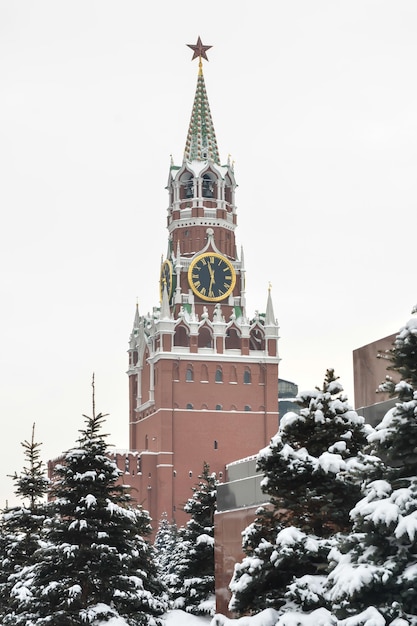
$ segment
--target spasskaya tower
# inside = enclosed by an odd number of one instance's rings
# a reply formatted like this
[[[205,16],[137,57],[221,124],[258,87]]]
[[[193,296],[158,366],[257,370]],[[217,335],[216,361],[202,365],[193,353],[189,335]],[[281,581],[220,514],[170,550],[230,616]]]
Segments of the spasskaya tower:
[[[142,316],[137,306],[129,345],[129,398],[130,452],[125,464],[131,474],[127,480],[134,488],[132,495],[149,510],[156,526],[163,513],[180,525],[188,518],[182,509],[206,462],[221,480],[228,463],[255,454],[270,441],[278,426],[278,325],[274,315],[270,289],[267,294],[265,313],[248,317],[245,298],[245,269],[243,252],[237,253],[235,234],[237,219],[235,198],[236,184],[232,162],[221,163],[204,80],[202,63],[210,46],[204,46],[199,37],[196,45],[189,45],[199,62],[197,84],[182,164],[176,165],[171,161],[168,182],[168,209],[167,213],[168,251],[160,266],[159,304],[150,315]]]

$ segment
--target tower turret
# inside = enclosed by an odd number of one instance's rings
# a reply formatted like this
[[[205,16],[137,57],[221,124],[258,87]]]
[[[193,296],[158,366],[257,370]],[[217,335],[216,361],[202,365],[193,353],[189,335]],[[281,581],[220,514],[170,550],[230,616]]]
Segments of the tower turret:
[[[219,152],[203,74],[202,58],[207,59],[206,51],[212,46],[203,46],[200,38],[195,46],[190,45],[194,52],[193,60],[198,56],[199,62],[197,85],[191,115],[182,165],[178,167],[171,162],[168,184],[169,199],[168,214],[168,228],[172,251],[179,248],[182,253],[167,259],[167,263],[171,264],[177,279],[175,296],[171,302],[177,315],[183,306],[194,303],[198,314],[219,298],[226,301],[224,314],[229,317],[234,306],[242,306],[241,297],[243,286],[241,267],[236,250],[235,231],[237,224],[235,197],[236,183],[232,164],[229,157],[225,166],[220,164]],[[211,275],[207,275],[206,292],[199,292],[197,281],[201,281],[201,275],[193,282],[189,273],[189,268],[193,259],[204,252],[214,252],[217,264],[223,257],[231,271],[233,290],[228,283],[221,293],[217,291],[220,287],[216,282],[223,277],[220,271],[210,283]],[[176,270],[181,265],[181,273]],[[210,267],[216,269],[211,262]]]
[[[164,512],[181,524],[186,518],[182,508],[205,460],[221,478],[228,463],[255,453],[268,444],[278,425],[278,326],[274,317],[271,296],[269,291],[266,314],[256,313],[252,319],[247,317],[245,295],[246,289],[243,251],[237,256],[235,234],[237,223],[234,169],[230,159],[221,166],[203,73],[202,63],[210,46],[204,46],[199,38],[196,45],[190,45],[199,63],[197,83],[183,161],[178,167],[171,161],[168,183],[168,253],[160,268],[159,304],[147,316],[140,316],[137,306],[129,347],[130,413],[130,447],[138,456],[138,474],[129,477],[137,489],[138,499],[150,512],[156,522]]]

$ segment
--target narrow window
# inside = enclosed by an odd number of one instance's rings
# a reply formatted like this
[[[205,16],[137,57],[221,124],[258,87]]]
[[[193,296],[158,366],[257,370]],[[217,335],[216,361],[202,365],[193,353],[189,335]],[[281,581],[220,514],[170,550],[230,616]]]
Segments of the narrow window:
[[[191,365],[190,364],[187,368],[186,373],[186,381],[190,382],[193,381],[193,369]]]
[[[201,381],[207,382],[209,380],[208,373],[208,369],[206,364],[203,364],[201,368]]]
[[[173,380],[175,381],[179,381],[179,368],[178,363],[174,363],[173,366]]]
[[[250,370],[245,370],[244,375],[244,384],[250,384],[251,382],[251,374]]]
[[[217,450],[218,448],[218,441],[216,440],[214,440],[214,449]]]
[[[219,367],[217,367],[215,377],[215,381],[218,382],[223,382],[223,373],[221,368]]]
[[[193,196],[193,181],[191,177],[190,179],[186,180],[184,184],[185,190],[185,198],[192,198]]]

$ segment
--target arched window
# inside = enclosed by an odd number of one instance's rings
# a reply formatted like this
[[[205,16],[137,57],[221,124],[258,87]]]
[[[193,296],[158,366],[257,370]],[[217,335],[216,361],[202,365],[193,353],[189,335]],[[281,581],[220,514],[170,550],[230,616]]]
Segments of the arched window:
[[[222,406],[221,404],[217,404],[215,408],[216,410],[217,411],[222,410]]]
[[[230,370],[230,382],[233,383],[237,383],[237,371],[235,366],[233,365]]]
[[[185,184],[185,198],[192,198],[193,196],[193,181],[191,177]]]
[[[249,405],[245,405],[244,410],[247,411],[251,411],[251,407]]]
[[[223,373],[221,367],[218,366],[216,369],[215,378],[215,382],[223,382]]]
[[[225,190],[225,200],[227,204],[231,205],[232,203],[232,189],[230,185],[226,183]]]
[[[178,363],[174,362],[173,365],[173,380],[175,381],[179,381],[179,368]]]
[[[213,198],[214,196],[214,182],[209,174],[204,174],[203,176],[202,189],[202,193],[203,197],[208,198]]]
[[[218,448],[218,441],[216,440],[214,440],[214,449],[217,450]]]
[[[174,340],[174,345],[177,346],[188,347],[189,345],[189,336],[185,327],[180,325],[175,329]]]
[[[232,327],[228,329],[225,341],[225,345],[226,349],[239,349],[241,345],[241,342],[240,337],[236,329]]]
[[[188,173],[184,175],[183,176],[181,180],[181,190],[180,195],[181,199],[188,199],[193,197],[193,178],[191,174]]]
[[[209,378],[208,373],[208,369],[206,364],[202,364],[201,369],[201,381],[208,382]]]
[[[186,381],[188,382],[192,382],[194,379],[193,373],[193,369],[191,365],[189,365],[187,366],[186,375]]]
[[[193,408],[193,404],[191,403],[187,403],[186,408],[188,410],[192,410]]]
[[[250,337],[250,349],[253,350],[265,350],[265,339],[264,332],[259,328],[255,328],[251,330]]]
[[[189,476],[191,479],[193,474],[192,471],[189,471]]]
[[[250,384],[251,382],[251,373],[249,369],[246,369],[244,372],[244,384]]]
[[[198,340],[198,347],[201,348],[213,348],[213,341],[212,332],[210,328],[206,325],[203,325],[199,331]]]

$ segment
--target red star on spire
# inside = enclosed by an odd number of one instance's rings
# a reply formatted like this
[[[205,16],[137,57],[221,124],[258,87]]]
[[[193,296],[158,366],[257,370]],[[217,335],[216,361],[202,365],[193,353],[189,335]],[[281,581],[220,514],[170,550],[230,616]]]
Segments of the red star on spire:
[[[192,59],[193,60],[198,57],[203,58],[208,61],[208,59],[206,53],[212,46],[204,46],[202,43],[200,36],[199,36],[195,45],[191,44],[186,45],[192,49],[194,53]]]

